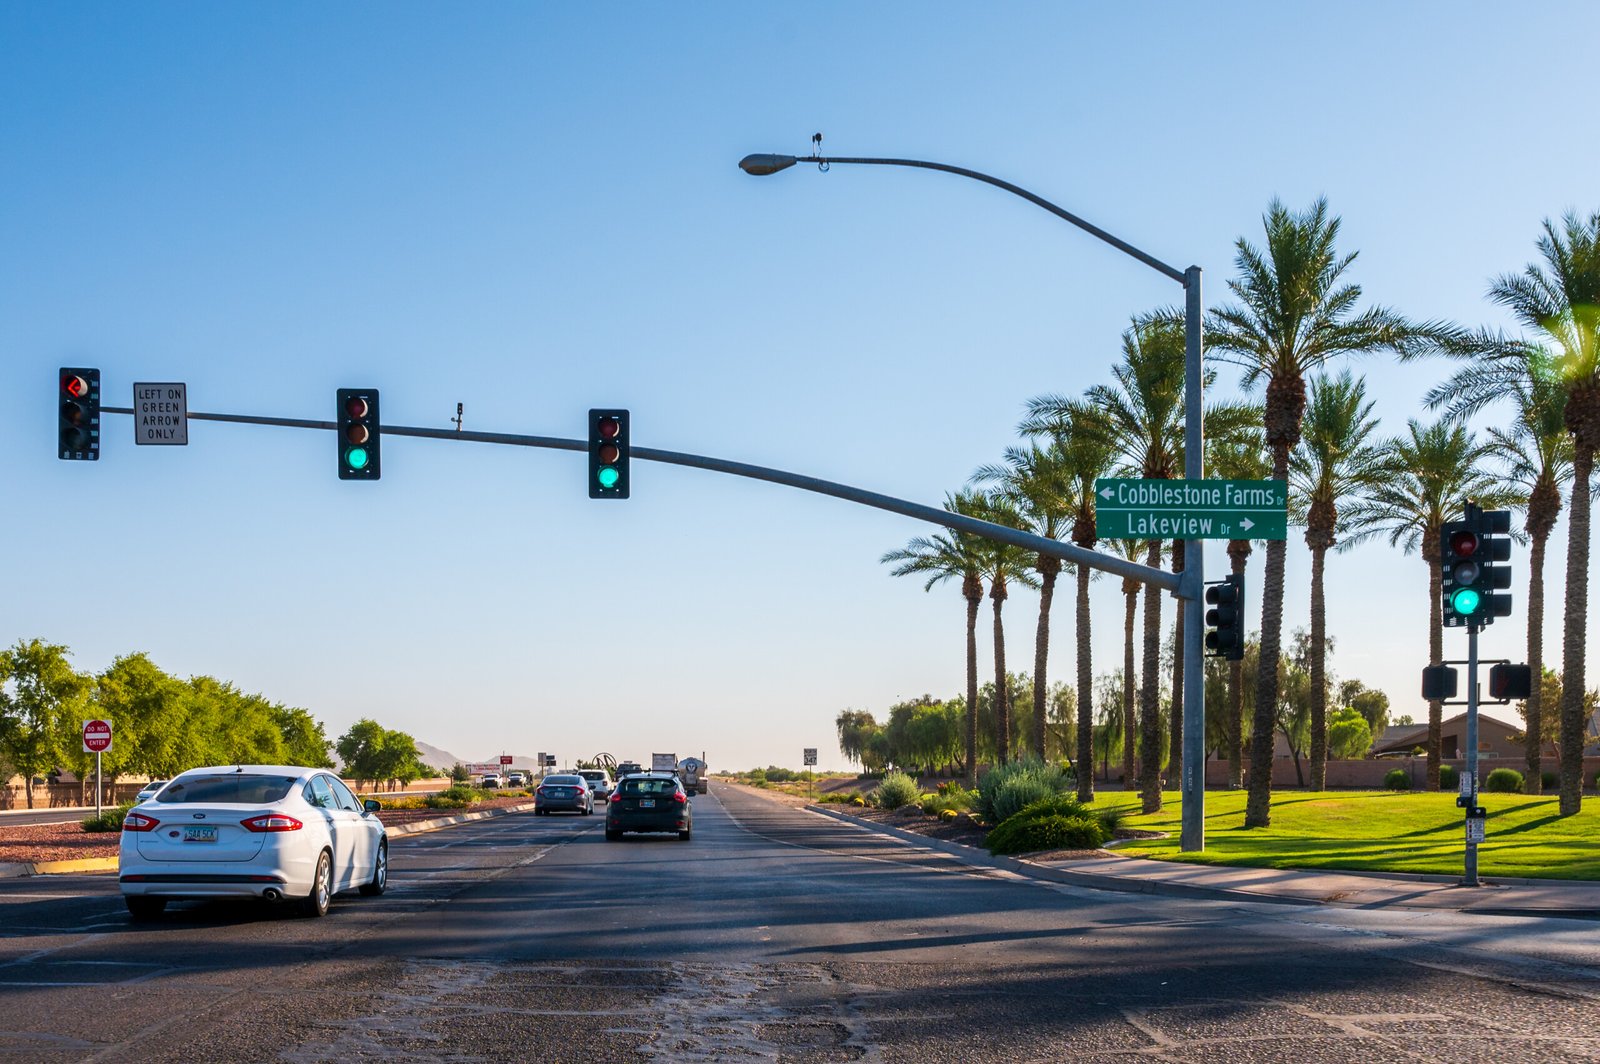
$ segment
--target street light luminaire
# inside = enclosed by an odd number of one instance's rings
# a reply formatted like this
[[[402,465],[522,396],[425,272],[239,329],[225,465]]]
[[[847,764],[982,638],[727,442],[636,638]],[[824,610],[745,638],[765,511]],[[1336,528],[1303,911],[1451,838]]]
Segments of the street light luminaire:
[[[773,154],[758,153],[745,156],[737,165],[749,175],[762,176],[779,172],[793,165],[799,160],[794,156]]]

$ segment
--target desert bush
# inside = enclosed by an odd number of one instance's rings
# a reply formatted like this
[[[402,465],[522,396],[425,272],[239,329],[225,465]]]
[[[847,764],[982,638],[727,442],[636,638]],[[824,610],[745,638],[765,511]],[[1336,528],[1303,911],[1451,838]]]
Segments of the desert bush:
[[[121,832],[125,815],[136,804],[130,801],[110,808],[103,809],[100,815],[85,818],[80,822],[84,832]]]
[[[1545,793],[1552,793],[1559,787],[1559,778],[1557,773],[1553,771],[1542,771],[1540,776],[1542,788]],[[1596,779],[1600,779],[1599,775]]]
[[[938,812],[938,817],[941,821],[950,822],[955,820],[960,814],[955,809],[945,809]]]
[[[983,819],[992,824],[998,824],[1034,802],[1071,790],[1075,783],[1059,764],[1045,763],[1034,758],[995,767],[980,778],[974,807]]]
[[[1096,810],[1095,815],[1105,830],[1108,838],[1114,836],[1117,829],[1121,827],[1129,812],[1128,807],[1124,806],[1113,806]]]
[[[929,815],[939,816],[948,811],[956,813],[968,811],[972,808],[978,797],[978,791],[963,789],[960,784],[941,784],[936,795],[924,795],[921,804],[922,811]]]
[[[1440,765],[1440,790],[1455,791],[1459,786],[1459,771],[1455,766],[1447,765]]]
[[[1484,790],[1493,793],[1517,793],[1522,790],[1523,782],[1523,775],[1512,768],[1497,768],[1490,772],[1484,783]]]
[[[860,794],[856,794],[850,798],[850,804],[857,807],[863,807],[867,804],[864,796]]]
[[[916,781],[904,773],[896,772],[886,776],[875,791],[878,807],[888,810],[894,810],[911,803],[916,802],[919,796],[919,789]]]
[[[1397,768],[1389,771],[1385,776],[1383,785],[1385,789],[1393,791],[1406,791],[1412,788],[1410,773],[1405,769]]]
[[[435,809],[454,809],[465,808],[476,802],[483,800],[483,795],[480,790],[463,786],[453,786],[443,791],[423,798],[424,807]]]
[[[1104,829],[1098,820],[1091,816],[1069,816],[1044,811],[1041,815],[1016,815],[992,830],[984,843],[993,854],[1013,854],[1055,849],[1096,849],[1106,841]]]

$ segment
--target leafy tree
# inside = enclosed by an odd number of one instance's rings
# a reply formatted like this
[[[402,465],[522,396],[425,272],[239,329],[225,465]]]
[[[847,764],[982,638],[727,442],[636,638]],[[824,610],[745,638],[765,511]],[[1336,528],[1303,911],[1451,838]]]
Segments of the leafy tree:
[[[361,718],[335,741],[335,748],[343,764],[343,772],[359,781],[375,781],[384,777],[386,729],[370,718]]]
[[[421,777],[424,771],[413,736],[397,730],[384,730],[377,753],[376,778],[398,784],[402,788],[414,780]]]
[[[993,607],[993,636],[995,671],[995,711],[997,726],[997,761],[1003,765],[1011,759],[1011,695],[1007,682],[1005,641],[1002,612],[1010,582],[1034,589],[1040,582],[1029,573],[1027,552],[1011,545],[990,540],[981,540],[980,553],[985,574],[990,580],[989,596]],[[980,496],[980,517],[993,523],[1020,529],[1024,526],[1024,520],[1014,505],[1001,493]]]
[[[1228,284],[1238,303],[1219,307],[1208,314],[1206,343],[1211,358],[1240,365],[1247,388],[1266,382],[1264,422],[1274,479],[1288,480],[1290,455],[1300,440],[1307,376],[1338,356],[1390,350],[1405,354],[1420,353],[1460,336],[1458,331],[1438,323],[1415,325],[1388,308],[1376,307],[1355,313],[1362,290],[1343,277],[1357,255],[1341,255],[1335,250],[1340,224],[1320,198],[1305,213],[1293,213],[1274,199],[1264,217],[1265,253],[1241,237],[1236,243],[1238,277]],[[1257,679],[1256,715],[1245,827],[1270,825],[1272,745],[1271,718],[1279,702],[1277,688],[1282,637],[1286,541],[1268,541],[1262,595],[1261,657]]]
[[[1337,376],[1321,376],[1313,380],[1301,440],[1291,457],[1290,506],[1293,517],[1305,527],[1305,540],[1312,554],[1311,625],[1309,648],[1311,790],[1326,790],[1327,731],[1325,559],[1329,550],[1349,546],[1351,528],[1360,528],[1362,500],[1384,475],[1384,458],[1373,437],[1379,423],[1371,414],[1374,403],[1366,398],[1365,384],[1346,370]]]
[[[1342,706],[1355,709],[1362,715],[1374,737],[1379,737],[1388,725],[1390,701],[1386,693],[1380,690],[1368,689],[1360,680],[1348,680],[1339,685],[1339,701]]]
[[[885,766],[878,756],[879,752],[873,748],[873,739],[883,731],[870,711],[846,709],[840,712],[835,720],[841,754],[848,760],[860,763],[864,769],[870,772],[881,772]]]
[[[286,764],[309,767],[334,768],[334,763],[329,754],[330,745],[321,722],[312,717],[307,710],[273,703],[269,707],[269,713],[280,734]]]
[[[1335,711],[1328,726],[1328,743],[1331,756],[1337,759],[1362,759],[1373,744],[1373,733],[1363,714],[1352,706]]]
[[[71,669],[67,647],[36,639],[19,642],[0,653],[0,753],[23,777],[28,809],[34,806],[33,784],[35,777],[54,769],[64,752],[63,733],[68,730],[66,722],[72,722],[70,730],[76,735],[89,710],[90,678]]]
[[[1258,431],[1236,433],[1231,439],[1208,436],[1207,442],[1210,452],[1206,464],[1208,474],[1222,479],[1261,480],[1270,477],[1271,469],[1264,445],[1264,435]],[[1245,676],[1254,676],[1253,663],[1242,658],[1227,662],[1226,747],[1229,789],[1239,789],[1243,784],[1243,740],[1250,732],[1245,720],[1246,704],[1254,706],[1254,690],[1245,683]],[[1233,574],[1244,578],[1253,543],[1247,539],[1228,540],[1227,550]]]
[[[462,763],[458,761],[452,765],[449,773],[449,777],[453,783],[467,783],[470,779],[470,774],[466,766]]]

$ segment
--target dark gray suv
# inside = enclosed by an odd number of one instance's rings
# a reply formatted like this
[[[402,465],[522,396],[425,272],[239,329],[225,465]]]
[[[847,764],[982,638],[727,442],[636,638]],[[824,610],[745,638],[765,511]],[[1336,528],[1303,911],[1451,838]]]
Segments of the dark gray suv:
[[[627,832],[676,832],[681,840],[690,840],[692,830],[692,814],[690,798],[675,773],[653,772],[626,776],[618,781],[607,805],[606,836],[607,840],[618,840]]]

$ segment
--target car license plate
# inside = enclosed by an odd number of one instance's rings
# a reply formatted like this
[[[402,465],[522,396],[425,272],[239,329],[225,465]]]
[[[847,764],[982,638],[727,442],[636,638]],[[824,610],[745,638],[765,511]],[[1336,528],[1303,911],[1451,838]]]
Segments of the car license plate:
[[[654,799],[641,799],[639,804],[641,808],[653,808],[656,803]]]
[[[213,826],[185,826],[183,836],[183,842],[217,842],[217,828]]]

